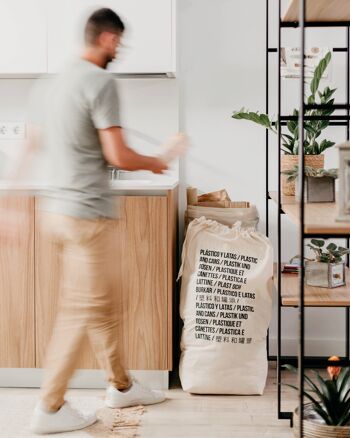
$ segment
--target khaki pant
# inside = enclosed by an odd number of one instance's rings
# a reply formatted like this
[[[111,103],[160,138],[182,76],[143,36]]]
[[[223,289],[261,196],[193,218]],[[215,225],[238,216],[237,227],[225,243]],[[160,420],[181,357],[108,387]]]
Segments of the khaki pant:
[[[60,252],[62,265],[61,291],[58,313],[52,337],[48,349],[46,361],[46,370],[42,390],[42,398],[44,403],[49,410],[57,410],[64,402],[64,395],[69,381],[75,369],[85,337],[87,336],[101,367],[106,370],[109,383],[119,389],[126,389],[130,384],[128,375],[122,366],[118,350],[116,333],[121,320],[117,316],[116,296],[113,292],[111,263],[113,258],[111,232],[112,221],[107,219],[88,220],[52,213],[42,213],[43,226],[46,237],[52,239]],[[119,262],[114,257],[114,264]]]

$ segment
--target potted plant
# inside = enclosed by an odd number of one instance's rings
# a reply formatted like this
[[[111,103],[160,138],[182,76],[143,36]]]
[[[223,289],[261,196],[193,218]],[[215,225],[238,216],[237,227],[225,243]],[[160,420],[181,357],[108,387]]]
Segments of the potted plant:
[[[315,168],[324,168],[324,157],[323,152],[330,147],[334,146],[335,142],[325,139],[320,142],[319,138],[323,130],[329,126],[329,119],[324,120],[309,120],[304,122],[305,131],[306,131],[303,148],[305,156],[305,165]],[[310,109],[304,112],[306,116],[329,116],[335,111],[331,106],[334,102],[333,95],[337,89],[331,89],[327,86],[322,92],[319,91],[320,81],[323,74],[328,66],[331,59],[331,54],[329,51],[319,63],[314,72],[313,78],[310,84],[310,94],[307,99],[307,103],[311,105],[317,103],[331,107],[328,108]],[[298,164],[299,144],[299,111],[296,109],[292,112],[296,119],[287,122],[287,132],[282,132],[282,149],[284,153],[281,159],[281,168],[283,172],[291,169]],[[276,134],[278,133],[278,121],[270,119],[268,115],[257,112],[252,112],[242,109],[233,113],[232,118],[251,121],[260,125]],[[282,186],[283,194],[294,196],[295,192],[295,181],[287,181],[287,177],[283,174],[282,179]]]
[[[305,176],[305,192],[306,202],[310,203],[325,202],[335,202],[335,181],[338,177],[338,169],[317,169],[312,167],[306,166],[304,170]],[[282,172],[282,174],[287,175],[287,182],[289,182],[297,180],[299,172],[299,166],[294,166],[293,168]],[[298,190],[295,191],[298,195]]]
[[[305,385],[304,396],[310,403],[304,404],[303,436],[307,438],[319,438],[323,437],[332,438],[350,438],[350,368],[342,368],[338,366],[327,366],[328,378],[324,378],[317,372],[313,371],[315,378],[315,382],[305,374],[304,377]],[[294,436],[299,437],[299,415],[298,410],[295,410],[293,423],[294,431]],[[296,368],[290,365],[284,365],[285,368],[293,372],[297,372]],[[328,360],[333,361],[340,360],[337,356],[333,356]],[[299,389],[295,385],[285,384],[297,390]]]
[[[306,283],[311,286],[330,288],[338,287],[343,285],[346,283],[345,270],[345,263],[342,257],[345,255],[350,253],[349,249],[338,246],[333,243],[329,243],[327,247],[324,250],[325,241],[320,239],[312,239],[310,244],[306,245],[315,253],[315,259],[306,259],[305,266],[305,275]]]

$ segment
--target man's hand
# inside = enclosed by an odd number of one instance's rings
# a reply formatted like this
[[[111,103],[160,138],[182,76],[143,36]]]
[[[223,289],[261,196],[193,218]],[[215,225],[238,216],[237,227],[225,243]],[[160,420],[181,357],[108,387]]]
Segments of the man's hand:
[[[167,164],[162,161],[161,159],[157,158],[151,158],[150,161],[150,165],[149,170],[154,173],[157,174],[163,174],[168,168]]]
[[[161,154],[160,152],[159,158],[166,163],[169,163],[186,153],[189,147],[189,140],[187,136],[183,133],[178,133],[170,138],[163,144]]]

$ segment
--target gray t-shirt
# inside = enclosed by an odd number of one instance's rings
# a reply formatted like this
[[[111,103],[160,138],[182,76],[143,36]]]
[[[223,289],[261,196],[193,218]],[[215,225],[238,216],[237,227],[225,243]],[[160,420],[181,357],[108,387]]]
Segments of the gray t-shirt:
[[[119,102],[115,79],[103,69],[83,59],[79,59],[75,62],[64,72],[54,79],[48,90],[45,114],[43,115],[44,137],[43,144],[49,169],[49,185],[41,199],[40,208],[46,211],[64,214],[76,217],[90,219],[101,217],[115,217],[115,202],[109,189],[109,182],[107,165],[102,152],[102,148],[98,135],[98,130],[120,125],[119,108]]]

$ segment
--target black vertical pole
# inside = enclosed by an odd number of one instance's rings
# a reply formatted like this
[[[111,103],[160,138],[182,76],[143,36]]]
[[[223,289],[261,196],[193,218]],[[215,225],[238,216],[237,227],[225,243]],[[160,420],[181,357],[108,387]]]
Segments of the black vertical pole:
[[[298,369],[299,373],[298,377],[299,383],[299,437],[303,438],[303,423],[304,411],[303,407],[304,395],[304,345],[305,343],[304,310],[304,238],[305,208],[304,189],[304,119],[305,104],[304,100],[305,88],[305,84],[304,80],[305,74],[305,62],[304,58],[305,50],[305,0],[301,0],[299,3],[300,43],[301,66],[300,73],[300,99],[299,122],[299,180],[300,218],[300,259],[301,259],[299,280],[300,282],[299,309],[299,340]]]
[[[266,69],[265,86],[266,94],[265,111],[268,116],[269,112],[269,0],[266,0],[266,60],[265,58],[266,64]],[[265,136],[266,148],[265,152],[266,160],[266,206],[265,204],[266,211],[266,236],[269,237],[269,191],[268,193],[269,187],[269,149],[268,145],[269,141],[269,132],[266,128]]]
[[[266,236],[269,237],[269,134],[268,129],[266,129],[265,136],[265,154],[266,164],[265,175],[266,179],[265,184],[265,210]],[[266,51],[265,56],[266,68],[265,73],[266,75],[265,80],[266,100],[265,111],[268,116],[269,112],[269,0],[266,0]],[[270,357],[269,330],[268,328],[267,335],[266,343],[267,351],[267,355],[268,361]]]
[[[350,88],[349,84],[350,76],[349,78],[350,72],[350,27],[347,27],[346,30],[347,49],[346,66],[346,92],[347,114],[349,117],[350,111],[349,107],[350,101]],[[350,358],[349,332],[350,328],[350,322],[349,307],[346,307],[346,320],[345,324],[346,330],[346,359]],[[347,141],[349,141],[350,135],[350,121],[348,116],[347,120],[346,135]],[[349,267],[349,255],[347,255],[347,267]],[[347,248],[349,248],[349,238],[347,238]]]
[[[282,305],[281,290],[281,64],[280,60],[281,46],[281,0],[279,0],[278,11],[278,51],[277,55],[278,59],[278,123],[278,147],[277,151],[278,155],[278,189],[277,218],[277,256],[278,260],[277,267],[277,282],[278,304],[277,327],[277,379],[278,399],[277,403],[278,407],[278,418],[281,418],[281,353],[281,309]]]

